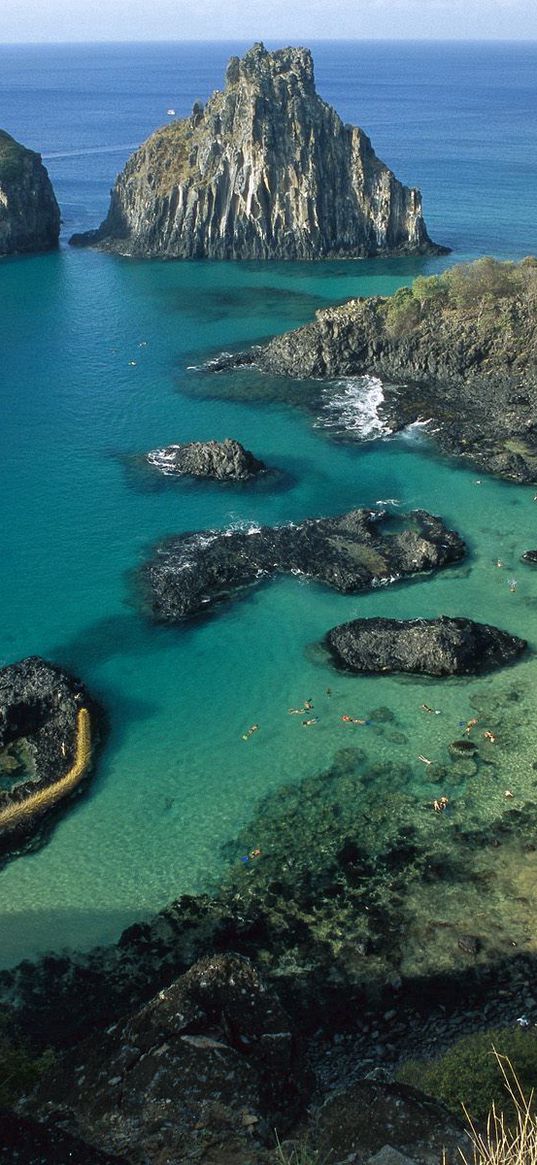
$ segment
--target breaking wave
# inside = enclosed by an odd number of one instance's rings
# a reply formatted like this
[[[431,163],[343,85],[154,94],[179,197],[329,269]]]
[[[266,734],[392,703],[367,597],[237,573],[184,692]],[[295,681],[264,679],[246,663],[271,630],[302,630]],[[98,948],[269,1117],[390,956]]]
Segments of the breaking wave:
[[[333,382],[326,391],[322,414],[317,419],[317,426],[328,428],[335,428],[355,433],[365,439],[373,439],[391,435],[393,431],[379,415],[379,409],[384,401],[383,385],[379,379],[371,376],[343,378]]]

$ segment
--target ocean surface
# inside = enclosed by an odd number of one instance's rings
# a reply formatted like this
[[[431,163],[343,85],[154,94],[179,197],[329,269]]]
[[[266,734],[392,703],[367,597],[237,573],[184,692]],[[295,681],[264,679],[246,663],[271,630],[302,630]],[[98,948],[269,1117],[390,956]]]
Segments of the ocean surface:
[[[416,798],[434,796],[417,756],[439,754],[449,728],[471,717],[472,682],[386,678],[354,679],[332,673],[310,648],[332,624],[360,615],[468,615],[499,624],[537,644],[537,576],[518,563],[520,553],[537,542],[537,509],[532,489],[508,485],[436,456],[422,427],[393,440],[383,436],[374,411],[380,387],[359,381],[328,385],[317,418],[288,404],[222,399],[201,391],[191,367],[230,345],[247,344],[309,320],[317,308],[355,295],[392,292],[417,274],[484,254],[515,258],[537,251],[537,44],[405,44],[376,43],[313,44],[318,91],[348,120],[361,125],[398,177],[421,188],[430,235],[454,250],[448,258],[302,264],[132,261],[66,246],[70,233],[96,226],[106,213],[109,188],[131,151],[174,110],[179,117],[221,84],[226,60],[248,47],[240,44],[0,46],[0,125],[44,156],[62,209],[63,241],[59,253],[1,261],[0,486],[2,521],[0,658],[3,665],[37,652],[76,671],[109,711],[110,731],[91,786],[62,816],[42,850],[13,861],[0,872],[0,962],[4,967],[42,952],[114,940],[129,921],[147,916],[181,893],[211,887],[225,866],[224,849],[247,823],[260,796],[327,766],[348,736],[340,714],[363,715],[382,704],[394,710],[407,740],[396,743],[363,727],[352,730],[375,759],[407,760],[414,770]],[[156,540],[172,532],[294,520],[387,502],[394,511],[421,506],[440,514],[466,537],[471,551],[464,565],[416,583],[349,598],[291,578],[264,587],[205,621],[170,629],[144,622],[135,604],[134,572]],[[278,489],[165,480],[143,468],[142,452],[173,441],[234,436],[283,474]],[[536,669],[531,657],[515,670],[527,695],[530,728],[537,720],[531,693]],[[319,722],[307,731],[287,710],[312,697]],[[521,753],[508,772],[511,784],[531,758]],[[355,443],[335,440],[343,422],[354,430]],[[261,728],[246,744],[241,735],[254,720]],[[485,680],[492,693],[507,682],[503,675]],[[424,700],[442,711],[436,718],[419,711]]]

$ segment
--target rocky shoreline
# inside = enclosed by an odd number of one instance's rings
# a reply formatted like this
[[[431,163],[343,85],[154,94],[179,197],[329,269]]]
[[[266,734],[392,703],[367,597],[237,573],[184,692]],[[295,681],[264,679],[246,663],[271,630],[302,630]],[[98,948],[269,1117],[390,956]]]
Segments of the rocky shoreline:
[[[271,378],[290,378],[289,397],[295,403],[301,399],[295,381],[303,381],[302,398],[306,405],[310,396],[318,401],[319,383],[369,375],[382,381],[383,399],[377,411],[386,431],[396,432],[418,421],[429,421],[428,430],[440,450],[468,461],[480,469],[520,483],[537,482],[537,334],[535,329],[534,298],[537,281],[537,260],[530,258],[518,264],[484,260],[450,269],[441,276],[418,278],[410,288],[403,288],[393,296],[351,300],[342,306],[318,311],[314,322],[272,339],[267,345],[212,360],[208,367],[215,372],[251,366]]]
[[[171,445],[150,451],[147,455],[147,462],[166,476],[190,476],[225,482],[240,482],[249,480],[267,471],[267,467],[236,440],[228,438],[222,441],[193,442]]]

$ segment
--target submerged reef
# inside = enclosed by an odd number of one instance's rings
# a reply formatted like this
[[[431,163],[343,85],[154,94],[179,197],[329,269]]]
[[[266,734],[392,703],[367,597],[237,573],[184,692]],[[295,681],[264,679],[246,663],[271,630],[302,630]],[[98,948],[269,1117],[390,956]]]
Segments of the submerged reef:
[[[420,573],[442,568],[464,558],[465,544],[457,533],[448,529],[440,519],[420,509],[396,519],[401,529],[384,533],[383,522],[389,516],[383,511],[357,509],[338,517],[311,519],[278,527],[255,527],[250,530],[207,531],[171,537],[158,547],[154,556],[142,569],[140,578],[144,601],[155,619],[172,622],[208,609],[214,604],[224,602],[244,590],[282,573],[306,576],[344,593],[355,593]]]
[[[423,218],[420,191],[402,185],[376,155],[367,135],[360,129],[343,124],[337,113],[316,94],[311,53],[302,47],[269,52],[257,43],[241,59],[232,56],[227,69],[225,90],[213,93],[206,106],[196,103],[190,117],[160,128],[134,153],[116,181],[107,217],[98,229],[71,238],[73,245],[96,245],[128,255],[174,258],[252,259],[316,259],[327,257],[435,253],[445,251],[430,241]]]
[[[99,710],[82,684],[66,671],[35,656],[0,669],[0,857],[20,848],[30,841],[35,845],[44,818],[60,803],[77,792],[89,775],[93,750],[98,737]]]
[[[519,657],[527,646],[526,641],[490,625],[477,623],[469,619],[442,616],[436,619],[401,620],[381,618],[357,619],[340,625],[328,631],[325,641],[336,665],[354,672],[409,672],[434,676],[461,675],[474,675],[509,664]]]

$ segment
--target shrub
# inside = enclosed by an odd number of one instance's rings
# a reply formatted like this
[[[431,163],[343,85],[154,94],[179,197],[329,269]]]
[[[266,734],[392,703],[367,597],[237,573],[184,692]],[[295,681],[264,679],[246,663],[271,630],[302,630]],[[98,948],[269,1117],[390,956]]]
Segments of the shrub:
[[[48,1051],[37,1057],[10,1031],[8,1025],[0,1021],[0,1107],[10,1107],[19,1096],[31,1090],[42,1073],[50,1066],[53,1059],[53,1053]]]
[[[412,1085],[442,1101],[453,1111],[459,1114],[462,1105],[474,1120],[485,1120],[492,1104],[510,1119],[517,1114],[495,1051],[509,1060],[526,1096],[537,1086],[537,1029],[511,1029],[498,1029],[472,1034],[461,1039],[439,1058],[432,1061],[412,1060],[403,1065],[398,1074],[398,1080]]]

